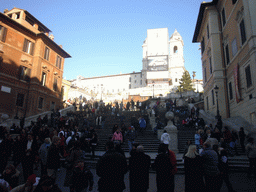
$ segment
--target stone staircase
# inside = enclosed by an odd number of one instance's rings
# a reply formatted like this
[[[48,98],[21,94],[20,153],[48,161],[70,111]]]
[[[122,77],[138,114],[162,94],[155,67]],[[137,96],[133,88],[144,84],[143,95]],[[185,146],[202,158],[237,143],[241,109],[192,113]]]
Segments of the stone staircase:
[[[115,124],[118,124],[120,128],[120,118],[118,117],[114,117],[109,114],[106,117],[106,119],[104,129],[97,129],[99,140],[98,147],[97,145],[96,151],[105,151],[105,145],[108,140],[112,137],[112,129]],[[136,141],[144,146],[144,151],[147,152],[157,152],[160,141],[156,138],[158,137],[154,135],[149,123],[148,121],[147,123],[147,127],[143,134],[139,133],[138,134]],[[123,114],[125,116],[124,123],[125,124],[127,128],[131,126],[130,122],[132,116],[135,115],[137,119],[138,118],[140,117],[140,112],[136,111],[124,111]],[[122,149],[126,152],[130,151],[129,150],[128,145],[126,140],[125,140],[122,146]]]

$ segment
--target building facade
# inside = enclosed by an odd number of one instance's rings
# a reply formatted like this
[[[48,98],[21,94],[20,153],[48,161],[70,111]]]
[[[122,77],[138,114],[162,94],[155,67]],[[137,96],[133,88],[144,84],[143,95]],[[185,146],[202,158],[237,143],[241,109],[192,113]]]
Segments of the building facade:
[[[71,80],[72,85],[83,88],[93,95],[96,95],[97,99],[103,98],[104,100],[107,98],[116,96],[116,100],[123,99],[128,99],[129,95],[139,95],[145,97],[161,96],[166,96],[170,91],[172,89],[176,90],[179,85],[179,82],[185,70],[184,64],[183,49],[184,44],[181,36],[176,29],[170,38],[169,37],[168,28],[160,28],[158,29],[151,29],[147,30],[147,36],[142,46],[143,52],[142,68],[141,72],[135,72],[131,73],[114,75],[98,77],[86,78],[79,76],[75,80]]]
[[[252,124],[256,126],[256,120],[255,116],[256,110],[256,48],[256,0],[214,0],[211,2],[201,4],[198,17],[193,39],[193,42],[201,42],[201,53],[203,76],[204,86],[205,110],[210,113],[216,115],[217,108],[216,85],[219,89],[217,90],[220,115],[225,118],[240,116]]]
[[[50,30],[27,11],[22,9],[15,8],[9,11],[7,10],[0,14],[0,88],[0,113],[7,114],[12,118],[15,116],[20,118],[40,113],[54,109],[62,108],[61,88],[64,65],[64,59],[71,56],[63,50],[61,46],[57,45],[54,41],[53,35],[49,36]]]

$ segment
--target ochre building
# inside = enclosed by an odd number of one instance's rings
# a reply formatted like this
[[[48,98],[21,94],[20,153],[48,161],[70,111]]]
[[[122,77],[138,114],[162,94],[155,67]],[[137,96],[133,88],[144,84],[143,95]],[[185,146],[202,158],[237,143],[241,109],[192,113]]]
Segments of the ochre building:
[[[256,0],[213,0],[212,2],[202,3],[200,7],[199,13],[193,38],[193,42],[201,42],[201,56],[203,73],[204,89],[204,107],[207,112],[216,115],[217,113],[217,100],[219,105],[219,113],[223,118],[236,117],[240,116],[251,124],[256,126],[256,39]],[[216,91],[216,85],[218,89]]]
[[[64,60],[71,57],[61,46],[55,43],[53,35],[48,35],[51,31],[26,10],[15,8],[9,11],[5,9],[4,13],[0,13],[0,96],[0,114],[8,114],[12,118],[16,116],[20,118],[40,113],[54,109],[54,110],[62,108],[62,103],[61,88],[64,65]]]

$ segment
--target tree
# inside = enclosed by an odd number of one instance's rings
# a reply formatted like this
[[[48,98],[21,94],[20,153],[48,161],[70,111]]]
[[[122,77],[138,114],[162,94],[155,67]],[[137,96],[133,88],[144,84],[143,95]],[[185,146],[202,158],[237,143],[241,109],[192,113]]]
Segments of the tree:
[[[196,90],[192,87],[192,81],[190,75],[188,71],[184,71],[184,72],[181,79],[180,80],[180,86],[178,86],[178,88],[177,92],[182,92],[189,91],[194,90],[192,91]]]

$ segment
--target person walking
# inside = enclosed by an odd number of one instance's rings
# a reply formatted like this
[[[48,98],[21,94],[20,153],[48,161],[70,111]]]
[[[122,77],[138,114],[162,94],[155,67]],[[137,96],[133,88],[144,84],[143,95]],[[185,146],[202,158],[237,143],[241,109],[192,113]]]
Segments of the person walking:
[[[121,192],[125,189],[124,176],[127,173],[128,169],[126,160],[124,156],[114,150],[114,144],[112,141],[108,141],[106,145],[106,149],[107,149],[106,153],[99,159],[96,165],[96,174],[100,177],[98,183],[98,191],[101,192],[108,192],[110,191]]]
[[[160,192],[174,192],[175,184],[174,185],[174,180],[175,166],[171,163],[175,160],[176,162],[176,157],[172,155],[175,159],[171,159],[170,156],[168,149],[165,147],[167,146],[162,143],[159,145],[158,154],[152,166],[155,171],[156,169],[156,175],[157,191]]]
[[[51,142],[50,138],[45,138],[45,139],[44,143],[41,146],[38,153],[39,153],[39,156],[41,160],[41,176],[46,175],[47,175],[47,170],[46,166],[47,162],[47,158],[49,147],[50,149]]]
[[[60,167],[60,158],[61,158],[59,146],[60,142],[60,138],[57,136],[53,136],[52,140],[52,144],[49,149],[48,151],[47,160],[47,175],[51,177],[56,178],[56,175],[57,171]]]
[[[89,191],[92,191],[94,182],[93,179],[93,175],[91,171],[85,166],[84,160],[80,159],[79,159],[76,161],[77,165],[74,169],[73,172],[71,180],[70,191],[71,192],[79,192],[86,191],[89,185]]]
[[[123,142],[123,137],[121,131],[121,130],[122,129],[118,128],[113,135],[112,139],[111,140],[115,143],[117,143],[122,144]]]
[[[137,134],[134,127],[132,126],[128,129],[130,130],[126,133],[125,137],[127,140],[129,148],[129,152],[131,152],[132,148],[132,144],[134,143],[137,136]]]
[[[197,152],[197,148],[196,145],[190,145],[188,149],[188,151],[185,155],[184,159],[185,175],[185,192],[204,191],[205,189],[203,178],[203,174],[202,159]]]
[[[140,130],[143,134],[146,128],[146,121],[142,116],[139,121],[140,129]]]
[[[147,191],[149,187],[149,170],[151,162],[150,157],[150,156],[145,154],[144,151],[144,147],[141,145],[139,145],[136,150],[137,151],[133,153],[129,160],[129,168],[130,174],[129,172],[130,186],[130,192],[147,192]]]
[[[161,142],[167,146],[168,148],[170,141],[171,141],[170,136],[165,129],[163,133],[161,136]]]
[[[201,154],[202,159],[203,163],[204,173],[205,182],[206,190],[208,192],[219,192],[220,190],[221,179],[220,178],[220,172],[218,166],[219,166],[218,155],[211,147],[209,143],[204,143],[203,148],[204,146],[204,149]]]
[[[250,177],[253,171],[255,177],[256,175],[256,145],[254,144],[254,140],[251,136],[248,140],[248,144],[246,145],[247,157],[249,158],[249,162],[248,177]]]

